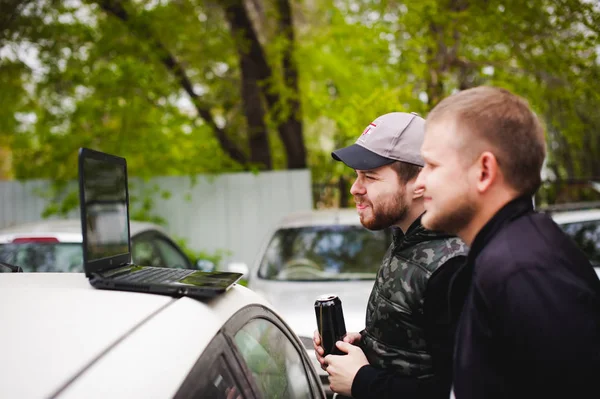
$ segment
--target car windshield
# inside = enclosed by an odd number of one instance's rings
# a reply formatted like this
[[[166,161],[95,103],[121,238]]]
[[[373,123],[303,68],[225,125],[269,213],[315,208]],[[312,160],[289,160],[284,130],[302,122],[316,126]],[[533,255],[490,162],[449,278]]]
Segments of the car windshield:
[[[303,280],[307,281],[330,280],[353,280],[374,279],[383,257],[391,241],[391,234],[390,230],[370,231],[361,226],[345,225],[316,226],[280,229],[275,233],[268,246],[259,268],[259,276],[266,279],[294,281]]]
[[[590,220],[592,221],[587,221],[572,223],[562,224],[561,227],[576,243],[586,254],[594,266],[600,266],[600,220]]]
[[[83,272],[83,262],[82,245],[79,243],[10,243],[8,244],[0,244],[0,261],[5,262],[22,267],[24,272]]]

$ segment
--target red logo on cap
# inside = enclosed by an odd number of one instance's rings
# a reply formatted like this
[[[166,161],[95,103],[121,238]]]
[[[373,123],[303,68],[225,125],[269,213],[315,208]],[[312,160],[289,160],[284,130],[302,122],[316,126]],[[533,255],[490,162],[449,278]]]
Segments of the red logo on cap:
[[[372,127],[376,127],[377,126],[373,123],[370,123],[366,128],[361,135],[362,136],[363,136],[369,133]]]

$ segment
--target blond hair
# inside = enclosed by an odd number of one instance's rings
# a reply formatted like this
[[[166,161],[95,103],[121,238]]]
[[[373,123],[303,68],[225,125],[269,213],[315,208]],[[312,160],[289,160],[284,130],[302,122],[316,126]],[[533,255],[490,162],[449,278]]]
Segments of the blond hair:
[[[507,183],[521,195],[533,195],[541,184],[541,169],[546,153],[544,129],[540,121],[531,109],[527,101],[505,89],[486,86],[482,86],[459,92],[444,99],[431,111],[427,118],[428,123],[450,118],[460,127],[459,133],[470,135],[464,141],[466,146],[478,143],[488,148],[496,158],[500,169]]]

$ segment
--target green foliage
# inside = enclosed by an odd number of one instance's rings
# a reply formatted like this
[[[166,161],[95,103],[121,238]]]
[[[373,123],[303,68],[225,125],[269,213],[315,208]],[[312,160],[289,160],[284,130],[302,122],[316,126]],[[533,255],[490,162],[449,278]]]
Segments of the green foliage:
[[[219,249],[212,253],[205,251],[198,251],[190,248],[185,237],[174,237],[175,242],[179,245],[189,259],[193,262],[200,260],[206,260],[212,262],[215,266],[215,270],[220,270],[222,266],[222,261],[227,257],[231,255],[231,251],[227,250]]]
[[[584,0],[513,0],[469,1],[425,0],[407,3],[394,0],[322,0],[318,2],[293,1],[296,44],[277,31],[277,14],[272,0],[247,1],[273,75],[261,83],[269,93],[276,93],[280,100],[267,111],[268,136],[274,168],[285,168],[286,152],[275,126],[293,112],[302,113],[303,135],[314,183],[337,185],[341,177],[350,182],[355,172],[330,158],[331,150],[350,144],[377,115],[393,111],[414,111],[425,115],[442,98],[460,89],[485,84],[504,86],[527,98],[548,126],[548,168],[557,179],[600,175],[600,93],[596,88],[599,76],[600,10],[598,3]],[[227,156],[213,130],[197,113],[197,103],[205,104],[228,137],[248,151],[247,121],[242,111],[240,65],[234,37],[223,12],[225,2],[190,0],[161,2],[125,1],[103,2],[122,5],[129,18],[126,22],[101,8],[102,1],[58,2],[52,0],[11,2],[0,28],[0,147],[11,148],[15,178],[50,178],[62,183],[75,178],[77,147],[86,146],[127,157],[131,176],[190,175],[246,170],[259,171],[259,165],[241,165]],[[290,44],[294,44],[300,79],[300,94],[291,91],[281,66],[288,61],[283,55]],[[181,82],[163,61],[169,53],[185,70],[199,98],[193,100],[183,91]],[[136,216],[153,221],[150,201],[141,198]],[[74,205],[69,195],[60,198],[66,201],[47,212],[63,213]],[[289,107],[287,100],[299,95],[302,110]]]
[[[600,106],[600,98],[594,84],[600,74],[600,7],[592,2],[576,0],[494,1],[479,2],[427,0],[417,2],[340,0],[325,2],[311,15],[311,28],[306,30],[302,43],[303,90],[306,115],[311,121],[307,128],[307,138],[314,181],[336,187],[341,177],[351,182],[354,172],[340,163],[333,163],[329,154],[332,149],[351,144],[367,124],[380,114],[393,111],[416,111],[424,116],[441,99],[457,90],[484,84],[505,87],[527,98],[548,126],[549,168],[558,179],[600,175],[600,164],[597,160],[600,149],[600,120],[592,108]]]
[[[188,174],[241,169],[223,154],[211,131],[194,116],[189,100],[187,108],[178,107],[178,103],[187,101],[180,88],[145,41],[131,32],[120,21],[101,12],[95,4],[77,6],[41,2],[28,8],[28,15],[21,15],[19,28],[13,35],[13,44],[37,52],[40,64],[36,71],[21,64],[2,59],[2,80],[9,80],[0,102],[15,101],[10,97],[17,96],[22,100],[4,109],[2,121],[14,121],[16,111],[34,118],[35,122],[18,126],[21,131],[10,142],[15,161],[14,166],[16,178],[46,177],[65,180],[75,177],[77,147],[87,146],[127,157],[131,174],[144,177],[159,175]],[[206,85],[215,82],[209,93],[220,100],[219,91],[232,95],[232,81],[220,79],[212,70],[221,63],[231,63],[231,52],[223,52],[228,40],[205,40],[205,35],[216,28],[209,25],[203,30],[194,15],[171,5],[143,11],[141,18],[150,20],[157,31],[169,31],[165,38],[181,51],[194,67],[190,73],[206,76]],[[23,91],[18,78],[23,82],[34,82],[33,92]],[[1,125],[4,136],[10,136],[17,129]],[[220,38],[228,39],[221,25]],[[169,18],[174,18],[179,22],[173,25]]]
[[[53,200],[47,208],[43,212],[41,216],[43,219],[54,215],[65,216],[72,210],[77,208],[79,205],[79,192],[74,190],[69,191],[64,195],[58,194],[64,192],[60,187],[60,185],[55,184],[48,193],[45,193],[45,196],[50,196]]]

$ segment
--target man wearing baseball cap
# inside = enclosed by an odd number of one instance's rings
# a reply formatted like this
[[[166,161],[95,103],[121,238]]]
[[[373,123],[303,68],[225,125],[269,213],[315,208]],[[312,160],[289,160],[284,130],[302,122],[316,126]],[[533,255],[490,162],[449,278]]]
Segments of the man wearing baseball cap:
[[[347,355],[329,355],[324,358],[319,335],[315,330],[314,343],[317,358],[329,375],[330,388],[341,395],[357,398],[448,398],[451,386],[454,327],[462,305],[460,301],[450,304],[448,299],[449,287],[458,283],[453,277],[465,263],[467,248],[460,238],[424,229],[420,221],[424,212],[423,191],[415,185],[417,176],[424,164],[420,151],[424,136],[424,119],[413,113],[394,112],[380,116],[368,125],[353,145],[334,151],[332,157],[355,170],[357,177],[350,191],[354,198],[361,223],[370,230],[393,228],[393,240],[382,262],[368,303],[365,329],[359,333],[348,333],[342,342],[337,343],[338,348]]]

